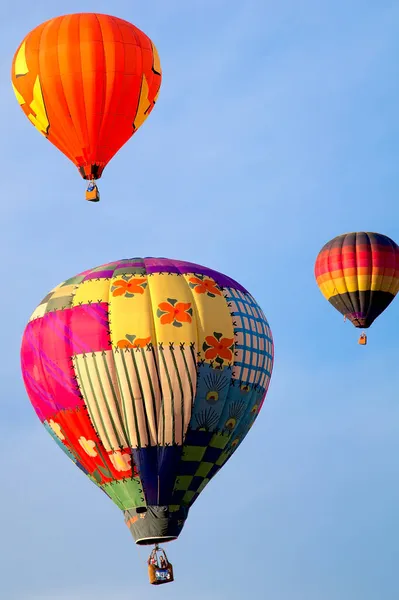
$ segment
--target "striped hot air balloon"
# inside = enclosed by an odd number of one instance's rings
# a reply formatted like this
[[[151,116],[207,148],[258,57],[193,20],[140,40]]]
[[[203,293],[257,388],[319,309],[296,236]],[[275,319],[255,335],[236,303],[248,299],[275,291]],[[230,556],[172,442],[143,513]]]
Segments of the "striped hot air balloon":
[[[326,243],[318,255],[315,265],[315,275],[317,283],[324,297],[356,327],[364,329],[368,328],[393,300],[399,289],[399,249],[396,243],[388,237],[379,233],[363,232],[354,232],[341,235]],[[365,345],[367,338],[363,332],[359,342]]]

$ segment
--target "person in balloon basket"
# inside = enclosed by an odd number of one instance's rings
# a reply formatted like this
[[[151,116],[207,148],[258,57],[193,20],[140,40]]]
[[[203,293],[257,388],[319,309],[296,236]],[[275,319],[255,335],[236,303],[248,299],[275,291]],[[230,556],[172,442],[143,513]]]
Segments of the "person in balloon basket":
[[[167,569],[167,564],[164,557],[161,554],[159,561],[159,567],[162,569]]]
[[[159,566],[158,563],[156,555],[152,555],[154,556],[151,556],[149,560],[149,564],[157,566]]]
[[[150,556],[149,563],[150,564],[155,566],[161,569],[167,569],[167,563],[165,559],[162,555],[158,559],[155,553],[154,555]]]

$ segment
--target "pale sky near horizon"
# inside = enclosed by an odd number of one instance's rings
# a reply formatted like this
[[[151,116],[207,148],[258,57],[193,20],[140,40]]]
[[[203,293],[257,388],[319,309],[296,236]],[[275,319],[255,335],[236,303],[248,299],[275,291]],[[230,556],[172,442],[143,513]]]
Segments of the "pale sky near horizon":
[[[17,0],[1,9],[0,100],[3,134],[0,141],[2,217],[0,221],[2,338],[0,432],[0,532],[0,598],[6,600],[123,600],[160,598],[178,600],[397,600],[399,596],[399,407],[397,390],[399,383],[399,299],[371,327],[366,348],[357,345],[358,332],[333,309],[318,291],[313,274],[314,258],[327,240],[346,231],[362,230],[383,232],[399,243],[399,3],[385,0],[295,0],[230,2],[226,0],[150,0],[143,2]],[[241,447],[196,501],[180,539],[167,547],[177,580],[156,590],[147,583],[146,549],[136,549],[119,510],[59,450],[36,417],[23,386],[19,362],[20,337],[32,311],[52,287],[79,272],[112,260],[136,256],[162,256],[197,262],[226,273],[248,287],[267,315],[275,340],[275,367],[268,396],[258,420]],[[158,104],[143,127],[109,164],[100,183],[101,203],[84,202],[84,184],[75,167],[31,126],[15,100],[10,83],[11,58],[23,37],[39,23],[59,14],[92,11],[113,14],[133,22],[151,37],[158,48],[164,75]]]

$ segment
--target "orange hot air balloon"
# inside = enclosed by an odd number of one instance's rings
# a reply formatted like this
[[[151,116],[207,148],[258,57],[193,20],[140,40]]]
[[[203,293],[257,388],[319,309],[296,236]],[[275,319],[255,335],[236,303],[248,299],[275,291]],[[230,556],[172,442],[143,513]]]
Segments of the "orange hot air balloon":
[[[39,131],[76,165],[83,178],[90,181],[87,196],[87,200],[98,201],[99,196],[95,180],[100,178],[105,167],[111,159],[144,122],[152,110],[158,97],[161,83],[161,68],[158,53],[150,38],[131,23],[116,17],[94,13],[81,13],[56,17],[38,26],[25,37],[15,54],[12,65],[12,85],[18,101],[27,117]]]

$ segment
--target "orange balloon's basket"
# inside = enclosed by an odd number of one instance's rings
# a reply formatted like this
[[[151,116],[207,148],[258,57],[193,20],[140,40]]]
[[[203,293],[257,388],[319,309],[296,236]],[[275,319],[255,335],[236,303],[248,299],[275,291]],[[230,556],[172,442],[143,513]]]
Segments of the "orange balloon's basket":
[[[363,332],[360,336],[358,342],[358,344],[362,345],[366,345],[367,343],[367,335]]]
[[[95,202],[99,202],[100,200],[100,194],[97,185],[92,181],[91,181],[86,191],[86,200],[88,201]]]
[[[148,571],[150,584],[154,585],[158,585],[174,581],[173,570],[173,566],[168,560],[165,551],[157,546],[155,546],[148,560]]]

